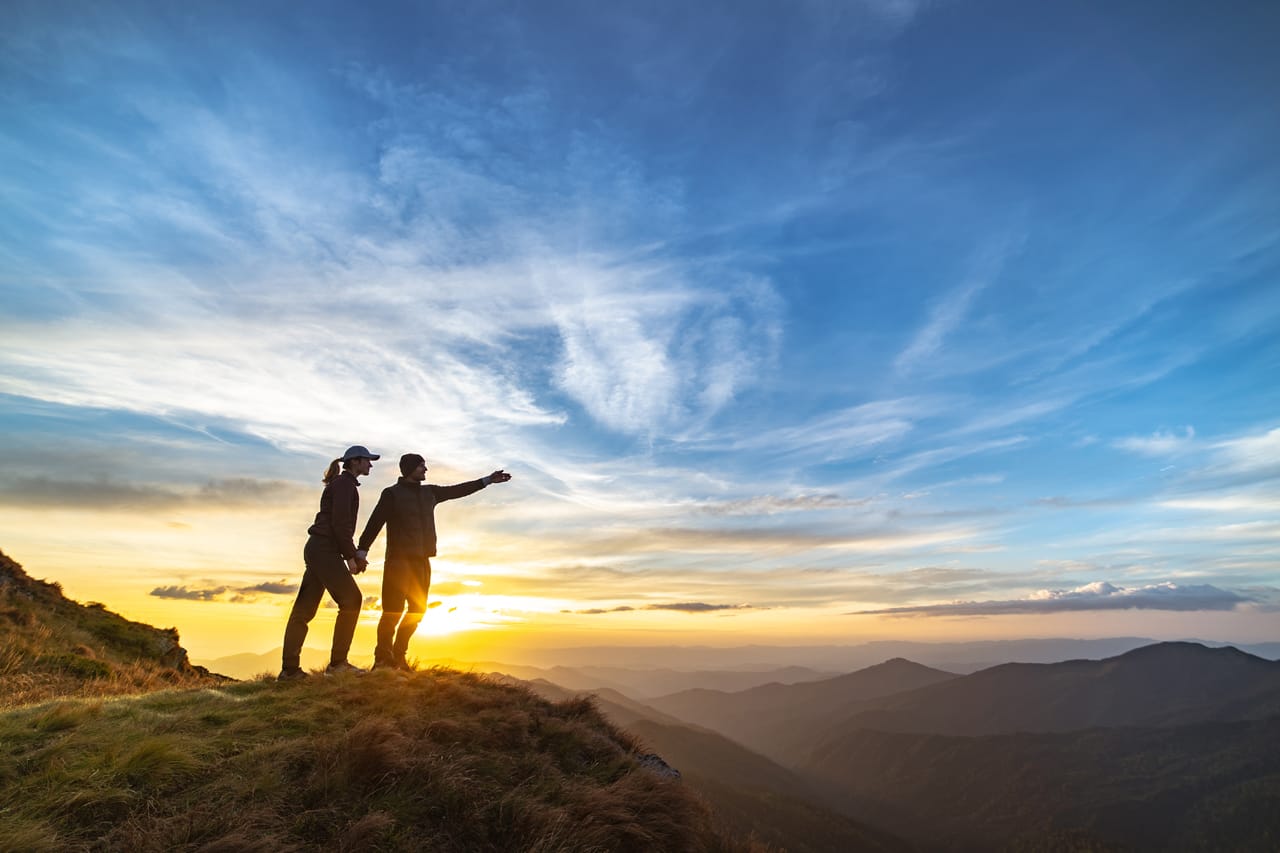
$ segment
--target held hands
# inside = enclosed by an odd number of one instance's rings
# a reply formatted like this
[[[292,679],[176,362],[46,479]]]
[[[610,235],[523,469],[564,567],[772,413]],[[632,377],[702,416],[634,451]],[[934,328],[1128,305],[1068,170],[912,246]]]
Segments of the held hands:
[[[512,479],[512,475],[500,469],[498,469],[488,476],[491,483],[505,483]]]
[[[368,560],[358,557],[355,557],[344,560],[349,571],[353,576],[361,573],[367,568]]]

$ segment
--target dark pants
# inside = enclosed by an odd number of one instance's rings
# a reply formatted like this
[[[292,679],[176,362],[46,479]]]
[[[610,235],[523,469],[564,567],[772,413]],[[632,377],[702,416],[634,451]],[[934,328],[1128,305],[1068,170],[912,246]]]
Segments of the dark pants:
[[[299,667],[301,650],[308,631],[308,624],[315,617],[326,590],[339,606],[334,628],[331,662],[336,663],[346,660],[358,620],[363,598],[341,555],[328,539],[311,536],[304,547],[305,570],[297,596],[288,620],[283,643],[283,665],[286,669]]]
[[[425,614],[431,577],[430,559],[424,558],[420,561],[387,561],[384,565],[382,596],[382,615],[378,623],[375,659],[384,663],[405,658],[409,642]]]

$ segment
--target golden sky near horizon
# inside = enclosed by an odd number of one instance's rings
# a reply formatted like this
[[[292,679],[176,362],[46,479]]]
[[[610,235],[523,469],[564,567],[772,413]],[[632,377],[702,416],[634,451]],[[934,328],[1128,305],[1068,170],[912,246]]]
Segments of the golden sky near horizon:
[[[723,602],[742,601],[716,610],[644,609],[646,602],[659,607],[692,603],[708,591],[703,576],[680,581],[680,570],[645,572],[655,589],[583,566],[564,572],[565,542],[550,543],[541,552],[535,537],[503,537],[483,516],[503,514],[497,496],[519,502],[519,479],[436,509],[442,547],[450,555],[434,559],[431,606],[410,651],[421,657],[549,663],[542,649],[596,645],[750,645],[850,644],[875,640],[952,641],[1041,637],[1151,636],[1156,639],[1229,637],[1238,643],[1274,640],[1274,619],[1264,613],[1251,623],[1236,613],[1204,613],[1189,622],[1185,614],[1132,611],[974,616],[851,615],[851,603],[751,605],[760,595],[749,572],[728,573],[715,585]],[[5,550],[34,576],[60,582],[68,596],[83,602],[98,601],[129,618],[179,630],[185,647],[197,662],[239,653],[265,653],[277,648],[302,569],[301,549],[312,512],[302,494],[286,507],[157,513],[30,509],[5,512]],[[356,579],[367,599],[352,655],[369,656],[378,615],[383,535],[371,551],[371,569]],[[859,609],[885,608],[901,600],[892,585],[883,585],[884,598],[873,597],[878,573],[871,567],[861,576]],[[328,600],[312,624],[307,646],[327,650],[335,611]],[[365,485],[360,521],[362,528],[375,492]],[[808,574],[815,584],[832,583],[829,571]],[[678,657],[654,664],[679,667]],[[660,550],[651,559],[656,568],[664,561]],[[847,583],[849,572],[838,572],[840,583]],[[776,582],[766,566],[766,583]]]

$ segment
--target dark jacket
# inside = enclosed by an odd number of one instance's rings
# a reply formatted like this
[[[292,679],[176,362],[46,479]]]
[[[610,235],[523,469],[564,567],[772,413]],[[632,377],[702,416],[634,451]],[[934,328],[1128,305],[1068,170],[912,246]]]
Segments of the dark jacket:
[[[385,524],[387,528],[386,562],[419,561],[436,555],[437,539],[434,516],[434,509],[437,503],[470,495],[485,487],[483,479],[450,486],[422,484],[402,476],[395,484],[383,490],[359,540],[359,549],[367,551]]]
[[[344,471],[327,485],[322,493],[319,510],[312,525],[307,531],[311,535],[330,540],[335,548],[347,559],[354,558],[356,550],[353,540],[356,526],[359,501],[357,477],[349,471]]]

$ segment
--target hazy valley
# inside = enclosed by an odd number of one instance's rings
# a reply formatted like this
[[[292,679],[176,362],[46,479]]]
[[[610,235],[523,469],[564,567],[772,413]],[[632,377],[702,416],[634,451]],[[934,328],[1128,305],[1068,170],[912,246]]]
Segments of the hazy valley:
[[[1273,808],[1280,794],[1280,664],[1230,648],[1210,648],[1196,643],[1160,643],[1101,660],[1075,660],[1049,664],[1003,664],[962,677],[899,659],[838,677],[789,685],[771,684],[736,692],[696,689],[652,699],[647,706],[599,689],[600,708],[619,724],[659,744],[674,762],[690,769],[690,780],[713,803],[744,791],[794,797],[926,849],[1105,849],[1268,850],[1280,836],[1280,813]],[[762,805],[749,812],[756,822],[779,823]]]

